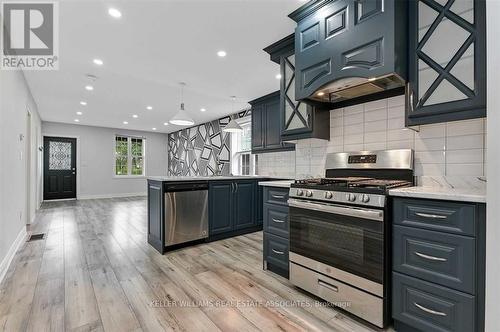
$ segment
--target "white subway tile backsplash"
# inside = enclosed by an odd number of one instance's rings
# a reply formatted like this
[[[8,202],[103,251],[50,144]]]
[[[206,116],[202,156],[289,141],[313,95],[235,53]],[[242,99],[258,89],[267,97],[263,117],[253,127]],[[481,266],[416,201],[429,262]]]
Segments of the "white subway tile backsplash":
[[[327,154],[332,153],[365,150],[402,149],[415,149],[415,174],[420,178],[433,179],[425,183],[447,183],[448,179],[474,179],[485,176],[486,152],[486,119],[478,119],[419,126],[417,132],[405,128],[405,101],[404,95],[330,111],[330,141],[310,139],[296,141],[296,152],[269,153],[259,156],[259,174],[301,178],[324,175]]]

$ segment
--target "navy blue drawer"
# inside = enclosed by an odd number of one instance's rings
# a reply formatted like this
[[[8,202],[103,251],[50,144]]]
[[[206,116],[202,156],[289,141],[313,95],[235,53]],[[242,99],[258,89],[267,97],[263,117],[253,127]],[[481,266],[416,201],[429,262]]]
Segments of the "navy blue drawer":
[[[394,272],[393,275],[393,303],[392,311],[394,319],[426,332],[444,332],[448,331],[452,332],[472,332],[476,330],[475,301],[475,297],[470,295],[453,290]]]
[[[283,276],[288,277],[289,265],[289,243],[288,239],[277,236],[264,232],[264,259],[266,268]]]
[[[284,238],[289,238],[289,219],[288,221],[289,208],[284,206],[264,203],[264,231],[272,234],[280,236]]]
[[[289,190],[288,188],[272,187],[265,187],[264,192],[264,202],[270,204],[276,204],[286,206],[288,205]]]
[[[458,203],[445,201],[439,201],[416,199],[406,199],[396,198],[394,201],[393,211],[394,223],[406,226],[416,227],[445,232],[466,235],[475,236],[477,206],[474,204]]]
[[[469,237],[407,227],[401,226],[393,226],[393,270],[423,279],[432,282],[466,292],[471,294],[475,294],[476,252],[474,238]]]

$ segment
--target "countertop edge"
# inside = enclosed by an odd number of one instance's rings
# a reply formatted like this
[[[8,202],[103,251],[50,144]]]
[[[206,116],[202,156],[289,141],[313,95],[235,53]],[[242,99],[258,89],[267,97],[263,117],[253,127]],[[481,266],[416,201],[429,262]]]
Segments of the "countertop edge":
[[[295,181],[293,180],[283,180],[279,181],[268,181],[258,182],[258,185],[261,186],[273,187],[290,188],[291,184]]]
[[[388,191],[390,196],[402,197],[419,198],[440,200],[455,201],[477,203],[486,203],[486,194],[478,193],[465,193],[455,189],[451,189],[447,193],[444,188],[438,188],[438,189],[430,187],[428,188],[421,187],[417,189],[413,186],[412,189],[408,188],[393,189]]]

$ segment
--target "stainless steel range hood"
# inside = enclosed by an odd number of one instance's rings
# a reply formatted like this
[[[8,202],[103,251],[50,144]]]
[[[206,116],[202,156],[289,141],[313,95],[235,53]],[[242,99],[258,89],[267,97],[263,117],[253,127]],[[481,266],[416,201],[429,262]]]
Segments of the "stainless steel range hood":
[[[332,104],[382,92],[405,86],[407,74],[407,0],[318,0],[310,1],[288,16],[297,22],[295,33],[295,71],[296,79],[295,94],[297,100],[321,102]]]

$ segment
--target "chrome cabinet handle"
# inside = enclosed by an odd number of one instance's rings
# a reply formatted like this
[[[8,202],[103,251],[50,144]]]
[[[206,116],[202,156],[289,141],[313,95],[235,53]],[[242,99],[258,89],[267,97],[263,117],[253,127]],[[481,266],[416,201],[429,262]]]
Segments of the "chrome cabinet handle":
[[[433,214],[421,213],[414,213],[418,216],[426,218],[437,219],[446,219],[449,217],[447,216]]]
[[[428,255],[418,252],[415,251],[414,253],[418,256],[425,259],[435,261],[441,261],[443,262],[448,260],[445,258],[437,257]]]
[[[273,193],[272,197],[276,199],[284,199],[285,197],[285,195],[274,195]]]
[[[335,292],[337,292],[339,291],[338,287],[325,282],[319,279],[318,280],[318,284],[321,286],[331,290]]]
[[[273,252],[279,255],[284,255],[284,252],[283,251],[279,251],[274,249],[272,249]]]
[[[278,219],[272,218],[273,222],[280,223],[285,223],[285,221],[284,220],[280,220]]]
[[[437,311],[430,309],[427,308],[415,302],[414,301],[414,305],[421,310],[428,313],[439,316],[447,316],[447,314],[442,312]]]

